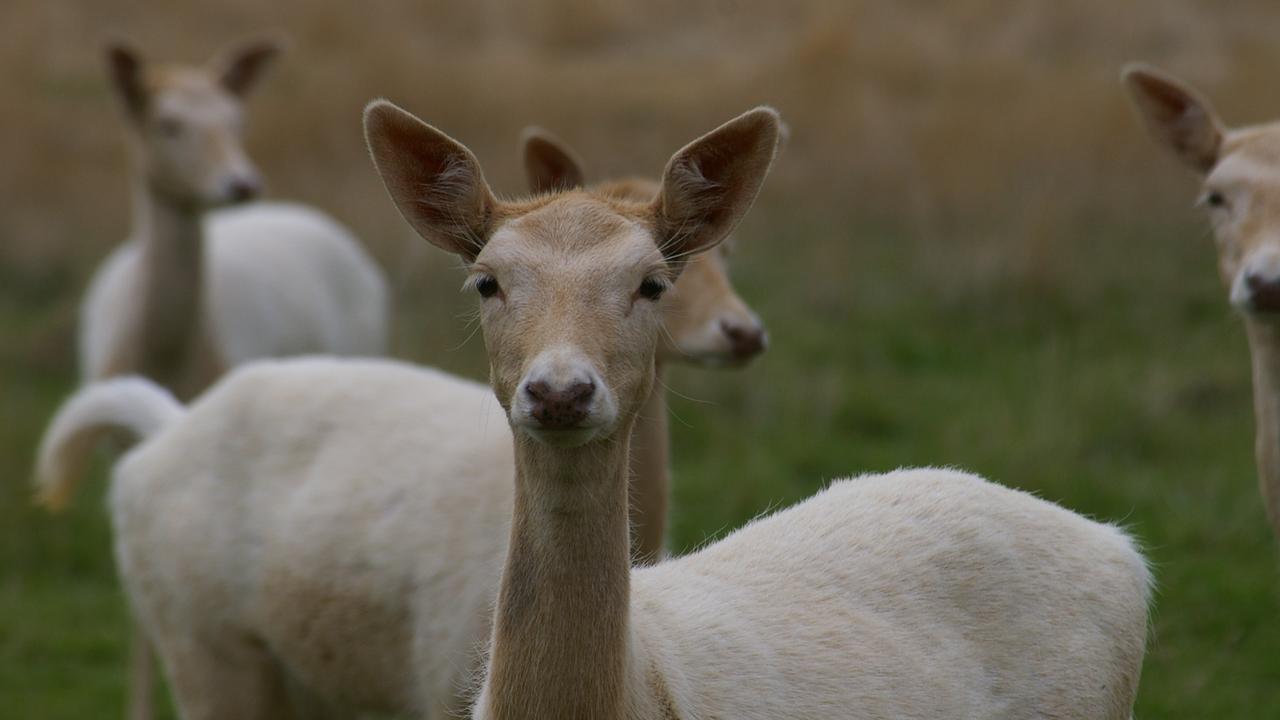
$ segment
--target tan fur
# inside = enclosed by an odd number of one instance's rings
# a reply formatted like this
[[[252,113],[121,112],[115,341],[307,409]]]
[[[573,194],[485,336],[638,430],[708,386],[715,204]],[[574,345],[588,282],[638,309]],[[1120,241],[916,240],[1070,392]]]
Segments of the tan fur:
[[[1202,204],[1211,219],[1218,248],[1218,268],[1233,304],[1243,315],[1251,352],[1256,423],[1256,452],[1260,490],[1267,517],[1276,535],[1280,539],[1280,312],[1273,299],[1280,288],[1280,122],[1244,128],[1228,128],[1201,94],[1172,76],[1144,65],[1131,65],[1124,70],[1123,79],[1145,126],[1154,139],[1202,178]]]

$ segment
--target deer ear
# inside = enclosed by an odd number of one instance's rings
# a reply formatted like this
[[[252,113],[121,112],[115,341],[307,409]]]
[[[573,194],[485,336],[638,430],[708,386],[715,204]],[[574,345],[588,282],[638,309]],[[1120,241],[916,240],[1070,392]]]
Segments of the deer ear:
[[[210,62],[221,85],[234,95],[243,98],[257,85],[266,70],[283,51],[285,47],[284,41],[272,38],[262,38],[243,43],[221,53]]]
[[[116,93],[120,98],[130,118],[137,121],[143,117],[149,100],[149,94],[145,86],[143,75],[143,63],[137,52],[130,46],[122,42],[111,42],[106,48],[105,53],[109,74]]]
[[[539,127],[529,126],[523,131],[521,140],[523,160],[530,190],[535,193],[547,193],[581,187],[585,185],[585,174],[581,160],[570,148],[553,135]]]
[[[1185,164],[1202,174],[1208,173],[1218,161],[1225,129],[1210,104],[1194,90],[1180,81],[1154,68],[1139,64],[1131,64],[1122,71],[1122,78],[1149,134]]]
[[[781,122],[778,113],[771,108],[761,107],[747,112],[686,146],[671,158],[664,172],[661,189],[652,209],[660,249],[668,258],[676,258],[710,249],[723,240],[752,205],[769,170],[777,148]]]
[[[465,146],[387,100],[375,100],[364,111],[364,132],[375,166],[395,204],[406,221],[427,241],[470,262],[474,260],[491,233],[498,204],[484,178],[478,161]]]

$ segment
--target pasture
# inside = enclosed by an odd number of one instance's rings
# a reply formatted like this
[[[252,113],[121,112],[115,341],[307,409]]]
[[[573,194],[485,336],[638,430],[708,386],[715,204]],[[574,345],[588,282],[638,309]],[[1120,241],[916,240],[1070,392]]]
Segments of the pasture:
[[[482,379],[484,355],[455,261],[419,242],[398,217],[368,161],[359,130],[359,109],[372,97],[388,96],[476,149],[496,189],[513,195],[522,190],[515,140],[529,122],[549,128],[579,150],[593,179],[629,174],[656,175],[669,154],[698,131],[757,103],[773,103],[791,125],[792,139],[738,237],[730,262],[736,287],[770,327],[771,349],[750,367],[732,373],[683,368],[672,374],[673,550],[686,551],[842,476],[916,465],[960,466],[1131,529],[1146,549],[1159,583],[1136,717],[1280,717],[1280,561],[1257,495],[1248,355],[1242,325],[1228,308],[1206,222],[1192,206],[1196,182],[1143,135],[1117,80],[1123,62],[1144,58],[1204,88],[1230,123],[1280,118],[1274,4],[1256,0],[1223,7],[1207,0],[1004,4],[967,0],[945,3],[602,2],[547,0],[517,11],[498,3],[380,3],[358,8],[340,2],[82,3],[10,0],[0,12],[0,158],[0,550],[0,716],[50,719],[113,716],[123,704],[128,634],[103,505],[106,457],[65,515],[50,517],[31,506],[29,480],[35,444],[56,405],[75,385],[75,305],[94,266],[128,231],[129,189],[123,123],[105,82],[99,47],[110,34],[129,36],[149,58],[199,61],[226,41],[265,30],[287,33],[293,46],[250,104],[248,146],[275,195],[320,205],[357,231],[396,287],[394,355]]]

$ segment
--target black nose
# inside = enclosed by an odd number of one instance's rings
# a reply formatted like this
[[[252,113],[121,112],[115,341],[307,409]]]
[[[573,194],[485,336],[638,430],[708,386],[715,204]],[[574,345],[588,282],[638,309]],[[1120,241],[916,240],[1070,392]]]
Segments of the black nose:
[[[1250,289],[1250,306],[1253,310],[1261,312],[1280,312],[1280,278],[1271,278],[1257,274],[1251,273],[1245,277],[1246,286]]]
[[[592,381],[576,382],[562,390],[552,389],[549,384],[543,381],[534,381],[526,384],[525,392],[532,403],[531,414],[544,427],[550,429],[569,429],[580,425],[588,416],[596,385]]]
[[[757,325],[743,326],[721,321],[722,330],[730,342],[733,355],[739,359],[749,359],[761,353],[765,349],[766,337],[764,330]]]
[[[249,201],[257,197],[261,193],[261,188],[260,184],[257,180],[248,178],[241,178],[232,181],[228,188],[228,196],[230,201],[234,203],[241,203]]]

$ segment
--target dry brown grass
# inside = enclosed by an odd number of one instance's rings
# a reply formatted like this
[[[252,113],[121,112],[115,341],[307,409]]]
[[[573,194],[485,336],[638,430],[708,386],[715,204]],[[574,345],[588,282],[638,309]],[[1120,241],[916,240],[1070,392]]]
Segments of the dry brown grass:
[[[763,210],[780,222],[780,210],[825,218],[833,236],[813,242],[847,242],[844,231],[870,219],[898,224],[918,243],[922,260],[979,283],[994,273],[1035,282],[1050,280],[1073,261],[1082,223],[1177,214],[1191,184],[1177,168],[1156,155],[1135,127],[1116,79],[1123,62],[1140,57],[1168,67],[1207,87],[1229,119],[1244,121],[1280,114],[1280,93],[1263,95],[1280,57],[1271,29],[1275,12],[1265,0],[1234,3],[1228,15],[1213,0],[1136,0],[1132,2],[833,2],[546,0],[540,3],[346,2],[327,0],[84,3],[8,0],[0,12],[0,87],[4,88],[0,183],[0,269],[3,277],[81,279],[127,228],[128,189],[122,125],[101,71],[100,42],[111,34],[130,37],[153,58],[200,61],[228,40],[267,30],[290,35],[294,48],[253,104],[250,146],[277,195],[315,202],[351,224],[399,275],[417,250],[378,186],[357,130],[360,107],[373,96],[391,97],[475,148],[496,186],[511,193],[521,190],[513,140],[526,122],[547,125],[579,148],[595,175],[656,172],[672,149],[713,124],[757,102],[775,103],[794,128],[794,141],[768,188]]]

